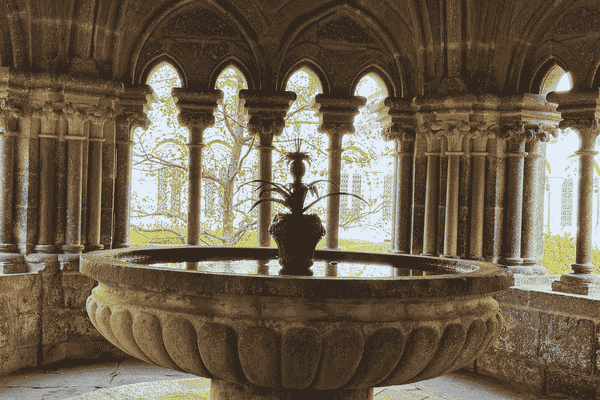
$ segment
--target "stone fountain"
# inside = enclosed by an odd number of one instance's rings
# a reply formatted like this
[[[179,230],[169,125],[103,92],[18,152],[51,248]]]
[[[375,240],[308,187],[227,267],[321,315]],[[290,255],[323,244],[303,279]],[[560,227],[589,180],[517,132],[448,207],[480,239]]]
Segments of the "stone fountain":
[[[261,199],[255,203],[275,201],[289,208],[292,214],[278,214],[270,230],[280,250],[265,248],[192,247],[127,249],[88,253],[81,256],[81,272],[100,282],[87,300],[87,311],[94,325],[103,336],[125,352],[150,363],[212,379],[211,400],[264,400],[305,399],[365,400],[373,398],[373,387],[398,385],[437,377],[470,364],[496,340],[502,326],[502,318],[492,294],[508,288],[513,282],[510,272],[492,264],[440,258],[324,250],[316,251],[315,247],[324,230],[317,215],[305,215],[304,199],[310,190],[317,198],[316,182],[305,185],[302,180],[308,155],[301,153],[299,140],[296,152],[286,154],[295,180],[288,186],[260,180]],[[283,199],[262,198],[267,191],[279,194]],[[348,193],[331,193],[316,199],[311,205],[325,197]],[[277,260],[282,267],[278,274],[274,274]]]
[[[87,310],[94,325],[103,336],[127,353],[150,363],[212,379],[211,399],[372,399],[372,388],[409,383],[436,377],[470,364],[496,340],[502,325],[502,318],[492,294],[512,286],[512,275],[504,269],[489,263],[415,256],[316,250],[313,276],[276,276],[277,249],[263,248],[237,248],[183,247],[110,250],[84,254],[81,259],[81,272],[99,281],[87,302]],[[341,273],[346,266],[351,273]]]

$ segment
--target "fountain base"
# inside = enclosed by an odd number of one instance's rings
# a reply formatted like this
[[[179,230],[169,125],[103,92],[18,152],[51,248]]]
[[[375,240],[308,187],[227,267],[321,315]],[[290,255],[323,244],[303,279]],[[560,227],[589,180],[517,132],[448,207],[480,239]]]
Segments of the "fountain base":
[[[220,380],[213,379],[211,383],[211,400],[303,400],[307,399],[314,400],[373,400],[373,388],[361,389],[315,390],[317,389],[286,389],[244,386],[235,384]]]

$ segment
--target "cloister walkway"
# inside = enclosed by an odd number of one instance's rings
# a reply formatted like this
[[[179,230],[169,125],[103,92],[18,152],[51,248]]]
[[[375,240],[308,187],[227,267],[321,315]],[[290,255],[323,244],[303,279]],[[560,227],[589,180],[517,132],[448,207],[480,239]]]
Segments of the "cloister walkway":
[[[35,369],[24,369],[0,378],[0,400],[54,400],[65,399],[89,400],[190,399],[203,400],[209,398],[210,380],[152,365],[131,357],[122,361],[102,362],[94,364],[76,364],[68,361]],[[464,371],[413,384],[374,389],[374,400],[383,400],[532,400],[551,399],[546,397],[540,397],[512,387],[499,381]],[[552,396],[551,400],[561,400]]]

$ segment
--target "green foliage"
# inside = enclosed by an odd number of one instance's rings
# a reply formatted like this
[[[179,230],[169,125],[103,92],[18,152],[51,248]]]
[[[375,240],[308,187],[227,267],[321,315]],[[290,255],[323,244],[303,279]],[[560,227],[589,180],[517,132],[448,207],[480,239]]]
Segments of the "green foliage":
[[[250,188],[240,188],[239,183],[257,178],[258,160],[255,138],[247,129],[248,116],[239,97],[239,90],[247,88],[243,75],[235,67],[225,68],[217,80],[216,87],[224,92],[224,101],[216,110],[214,128],[204,130],[202,164],[202,242],[207,245],[234,245],[247,242],[249,236],[256,228],[256,212],[250,212],[251,204],[257,199],[252,197]],[[142,191],[132,193],[132,239],[150,243],[185,243],[187,234],[188,147],[189,132],[178,123],[178,110],[171,96],[171,88],[182,85],[175,71],[170,65],[163,65],[151,74],[149,81],[160,100],[148,114],[153,123],[146,131],[140,129],[134,130],[133,171],[142,172],[138,182],[149,187],[155,186],[158,179],[159,193],[155,198]],[[301,136],[316,167],[307,172],[307,179],[314,181],[327,177],[328,154],[328,137],[316,129],[320,121],[315,115],[313,108],[314,98],[321,90],[319,81],[314,74],[301,70],[288,81],[287,90],[296,91],[297,99],[288,112],[284,132],[274,140],[273,181],[288,182],[285,163],[277,162],[277,153],[282,156],[291,151],[292,141]],[[376,115],[367,113],[368,118],[357,119],[356,134],[346,135],[349,139],[343,143],[343,165],[355,164],[369,169],[375,160],[388,154],[378,154],[368,146],[374,139],[379,139],[383,125],[376,120]],[[361,226],[361,217],[381,211],[384,202],[381,198],[341,213],[340,227]],[[322,219],[326,218],[325,204],[320,204],[313,209]],[[381,84],[374,95],[380,102],[386,95]],[[167,119],[163,124],[154,123],[160,113]],[[284,206],[274,203],[273,213],[282,212]],[[165,233],[163,238],[158,233],[162,229]]]
[[[571,264],[575,263],[576,251],[576,238],[571,237],[569,233],[562,235],[551,235],[544,232],[543,253],[542,265],[547,269],[549,273],[559,276],[566,273],[572,273]],[[596,265],[595,273],[600,273],[600,249],[594,247],[592,255],[592,263]]]

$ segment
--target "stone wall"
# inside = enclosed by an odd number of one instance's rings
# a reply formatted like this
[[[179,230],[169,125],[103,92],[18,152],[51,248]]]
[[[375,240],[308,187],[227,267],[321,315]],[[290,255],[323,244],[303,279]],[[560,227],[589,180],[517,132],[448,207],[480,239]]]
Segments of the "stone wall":
[[[66,359],[113,359],[127,356],[101,336],[93,326],[86,312],[86,301],[96,282],[78,272],[62,269],[57,259],[55,263],[46,261],[46,266],[38,271],[29,273],[5,275],[0,274],[0,376],[22,368],[39,366]],[[35,270],[38,263],[31,261],[40,261],[28,256],[30,270]]]
[[[600,298],[552,292],[549,287],[513,288],[495,296],[499,303],[505,320],[505,326],[499,339],[488,352],[475,361],[473,368],[475,372],[520,386],[529,391],[548,396],[565,396],[578,399],[600,399]]]

